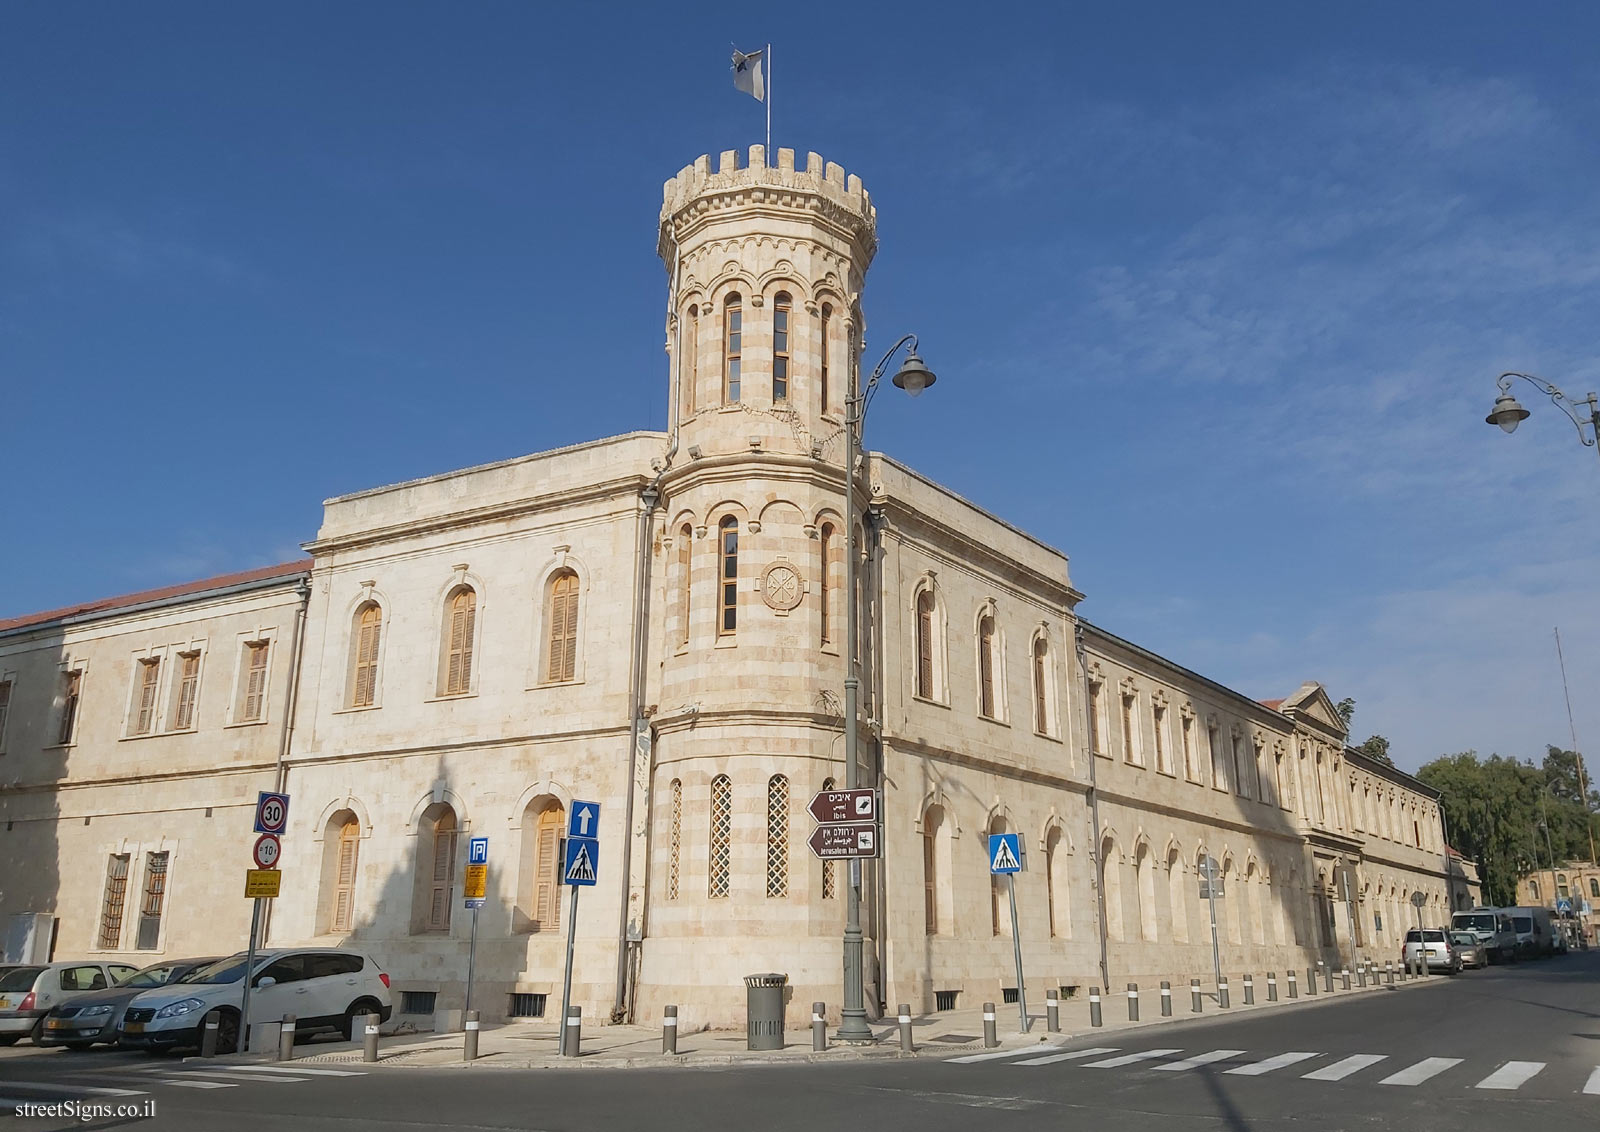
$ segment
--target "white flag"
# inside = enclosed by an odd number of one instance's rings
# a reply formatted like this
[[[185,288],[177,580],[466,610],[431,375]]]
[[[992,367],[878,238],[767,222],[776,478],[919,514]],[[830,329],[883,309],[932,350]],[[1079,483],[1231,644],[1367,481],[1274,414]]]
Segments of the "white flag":
[[[763,50],[747,54],[734,50],[732,57],[732,72],[736,88],[750,94],[759,101],[765,101],[765,84],[763,70]]]

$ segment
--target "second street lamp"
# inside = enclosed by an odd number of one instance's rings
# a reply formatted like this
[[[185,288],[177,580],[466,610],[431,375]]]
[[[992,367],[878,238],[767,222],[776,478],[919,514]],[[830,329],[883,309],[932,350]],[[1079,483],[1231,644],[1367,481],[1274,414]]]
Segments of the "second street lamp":
[[[844,684],[845,790],[858,788],[859,693],[857,584],[858,572],[855,539],[856,470],[861,448],[861,431],[867,409],[887,364],[904,345],[909,347],[905,360],[891,382],[914,398],[937,380],[917,354],[918,339],[909,333],[896,342],[879,362],[864,385],[846,399],[845,524],[846,532],[845,561],[846,670]],[[847,885],[846,920],[843,941],[843,1001],[837,1039],[850,1042],[872,1041],[872,1033],[867,1021],[863,989],[863,935],[860,920],[860,860],[852,857]]]
[[[1537,376],[1518,372],[1501,373],[1497,381],[1499,392],[1492,409],[1485,419],[1486,423],[1496,425],[1509,434],[1515,431],[1519,424],[1531,415],[1511,393],[1512,380],[1519,378],[1533,385],[1551,399],[1572,421],[1577,429],[1580,441],[1586,446],[1600,448],[1596,442],[1600,432],[1600,401],[1592,391],[1584,401],[1575,403],[1557,386]]]

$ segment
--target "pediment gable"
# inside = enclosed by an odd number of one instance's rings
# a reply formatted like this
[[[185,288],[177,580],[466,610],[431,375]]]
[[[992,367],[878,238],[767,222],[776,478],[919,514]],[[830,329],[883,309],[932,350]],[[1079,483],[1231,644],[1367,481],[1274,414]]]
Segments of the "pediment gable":
[[[1320,683],[1308,682],[1283,702],[1280,711],[1297,719],[1309,722],[1342,736],[1347,735],[1347,727],[1340,717],[1336,706]]]

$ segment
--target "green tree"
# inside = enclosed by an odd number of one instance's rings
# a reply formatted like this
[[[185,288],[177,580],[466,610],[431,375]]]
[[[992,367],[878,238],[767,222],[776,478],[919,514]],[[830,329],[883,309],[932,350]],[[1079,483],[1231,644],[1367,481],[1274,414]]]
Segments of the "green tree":
[[[1394,763],[1389,754],[1390,744],[1386,737],[1374,734],[1353,749],[1372,759],[1392,767]]]

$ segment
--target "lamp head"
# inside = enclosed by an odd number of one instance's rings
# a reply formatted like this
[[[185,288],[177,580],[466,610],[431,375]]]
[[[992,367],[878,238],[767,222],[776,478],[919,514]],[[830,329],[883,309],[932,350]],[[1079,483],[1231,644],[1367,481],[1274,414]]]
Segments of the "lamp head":
[[[1495,402],[1492,411],[1485,419],[1487,423],[1498,426],[1509,434],[1514,432],[1520,422],[1531,414],[1508,392],[1502,392]]]
[[[919,355],[913,350],[909,351],[903,363],[893,377],[892,382],[895,386],[901,388],[913,398],[918,396],[928,387],[935,383],[936,375],[926,367]]]

